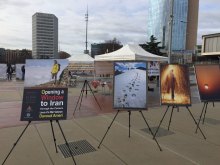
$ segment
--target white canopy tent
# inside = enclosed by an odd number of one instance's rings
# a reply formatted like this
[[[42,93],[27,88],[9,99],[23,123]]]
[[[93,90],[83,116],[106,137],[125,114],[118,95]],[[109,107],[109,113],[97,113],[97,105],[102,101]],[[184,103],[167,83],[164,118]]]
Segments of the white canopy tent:
[[[90,56],[87,54],[80,54],[78,55],[74,55],[68,58],[69,62],[68,68],[72,73],[73,74],[83,76],[90,76],[94,75],[94,59]]]
[[[70,63],[81,63],[79,62],[84,63],[94,63],[94,59],[90,56],[87,54],[82,54],[78,55],[73,55],[70,57],[68,59]]]
[[[156,55],[153,54],[146,51],[138,45],[130,44],[128,44],[126,45],[120,49],[116,51],[109,53],[101,55],[99,55],[95,56],[95,61],[113,61],[132,60],[136,60],[153,61],[159,61],[163,62],[168,61],[168,57],[164,57]]]

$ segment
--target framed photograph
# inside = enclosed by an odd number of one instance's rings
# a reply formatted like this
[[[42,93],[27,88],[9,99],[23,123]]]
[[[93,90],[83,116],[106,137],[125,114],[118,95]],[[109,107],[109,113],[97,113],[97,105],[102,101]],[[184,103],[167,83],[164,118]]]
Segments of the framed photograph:
[[[16,80],[24,80],[25,72],[25,64],[16,64]]]
[[[220,101],[220,65],[213,65],[209,64],[211,65],[195,65],[195,69],[197,82],[200,96],[201,101],[204,102],[211,102]]]
[[[0,64],[0,81],[1,79],[6,80],[7,78],[7,65],[5,64]]]
[[[68,60],[64,59],[51,59],[47,60],[43,59],[35,59],[31,60],[26,60],[25,70],[26,68],[25,75],[25,80],[24,87],[50,87],[57,87],[66,86],[68,83],[68,68],[67,70],[68,64]]]
[[[113,107],[116,109],[125,109],[134,110],[143,109],[147,109],[147,63],[142,61],[122,61],[118,62],[114,62],[114,68],[113,66],[114,76],[114,86]]]
[[[189,75],[188,66],[184,65],[174,64],[161,64],[160,67],[160,91],[161,101],[161,105],[170,105],[187,106],[191,105],[190,83],[189,79]]]

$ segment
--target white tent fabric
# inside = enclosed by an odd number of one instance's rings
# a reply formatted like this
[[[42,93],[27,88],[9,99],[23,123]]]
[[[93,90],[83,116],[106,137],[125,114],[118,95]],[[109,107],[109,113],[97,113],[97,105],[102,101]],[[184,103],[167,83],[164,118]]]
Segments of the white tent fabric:
[[[129,60],[136,60],[153,61],[168,61],[168,58],[152,54],[146,51],[138,45],[130,44],[128,44],[126,45],[120,49],[116,51],[109,53],[101,55],[99,55],[95,56],[95,61],[106,61]]]
[[[70,63],[74,63],[74,62],[78,63],[83,62],[81,63],[85,62],[88,63],[86,62],[91,63],[89,62],[93,63],[94,61],[94,59],[90,56],[87,54],[82,54],[78,55],[73,55],[70,57],[68,59]]]
[[[68,58],[69,62],[68,68],[74,75],[83,76],[90,76],[94,74],[94,59],[90,56],[87,54],[80,54],[78,55],[74,55]]]

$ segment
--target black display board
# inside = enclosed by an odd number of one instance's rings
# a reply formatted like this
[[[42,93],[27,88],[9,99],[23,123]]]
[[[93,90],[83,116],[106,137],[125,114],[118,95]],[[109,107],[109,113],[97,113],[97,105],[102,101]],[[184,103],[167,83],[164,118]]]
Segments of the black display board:
[[[67,103],[68,89],[66,88],[43,88],[41,89],[24,89],[23,102],[22,104],[21,121],[31,121],[50,120],[57,120],[66,119],[67,117]]]

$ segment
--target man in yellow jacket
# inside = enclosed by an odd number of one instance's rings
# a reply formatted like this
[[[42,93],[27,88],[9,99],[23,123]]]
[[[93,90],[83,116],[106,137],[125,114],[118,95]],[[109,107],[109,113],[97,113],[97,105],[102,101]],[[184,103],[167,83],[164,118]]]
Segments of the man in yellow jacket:
[[[59,70],[59,66],[56,59],[55,61],[54,59],[54,64],[51,71],[52,77],[52,79],[55,79],[55,82],[54,82],[56,85],[57,78],[57,74]]]

